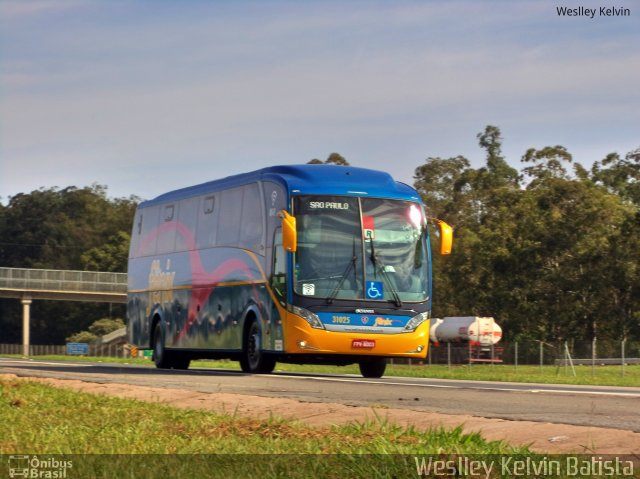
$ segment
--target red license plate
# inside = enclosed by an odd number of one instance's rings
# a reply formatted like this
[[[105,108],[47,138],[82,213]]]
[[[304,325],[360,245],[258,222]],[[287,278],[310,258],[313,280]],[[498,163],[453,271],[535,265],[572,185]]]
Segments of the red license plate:
[[[353,341],[352,339],[352,348],[357,349],[371,349],[375,348],[375,340],[354,339]]]

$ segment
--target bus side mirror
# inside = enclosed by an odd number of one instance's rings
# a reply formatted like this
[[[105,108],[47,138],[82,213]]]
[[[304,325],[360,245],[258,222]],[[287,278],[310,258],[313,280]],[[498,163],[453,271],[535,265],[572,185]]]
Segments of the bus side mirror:
[[[291,252],[296,252],[297,248],[296,218],[284,210],[281,210],[279,215],[282,219],[282,237],[283,247],[286,251]]]
[[[435,219],[438,225],[440,233],[440,255],[447,255],[451,254],[452,249],[453,237],[452,227],[445,222],[439,219]]]

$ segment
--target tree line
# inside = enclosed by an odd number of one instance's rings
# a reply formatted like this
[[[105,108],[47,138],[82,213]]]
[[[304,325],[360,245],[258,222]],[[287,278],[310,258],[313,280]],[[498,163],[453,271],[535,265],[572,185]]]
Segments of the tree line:
[[[429,215],[445,220],[454,227],[454,249],[451,257],[434,256],[434,316],[493,315],[503,328],[507,340],[531,339],[550,341],[566,339],[640,339],[640,148],[623,155],[611,153],[588,169],[574,160],[570,152],[561,145],[531,148],[522,154],[520,170],[511,166],[503,156],[501,129],[490,125],[477,135],[478,145],[484,153],[484,165],[475,169],[463,155],[449,158],[430,157],[414,170],[414,185],[427,205]],[[109,199],[106,186],[96,185],[84,188],[44,189],[12,197],[6,206],[0,205],[0,266],[11,267],[126,272],[131,223],[139,197]],[[124,307],[87,303],[36,301],[32,307],[32,343],[57,344],[72,334],[86,329],[98,318],[125,316]],[[20,303],[15,300],[0,300],[0,342],[20,342]],[[350,164],[341,154],[331,153],[326,160],[312,159],[308,163]]]
[[[491,315],[499,321],[508,339],[560,340],[577,339],[640,339],[640,148],[621,156],[614,152],[587,169],[573,159],[567,149],[559,145],[528,149],[521,158],[522,168],[518,171],[507,163],[501,152],[502,137],[498,127],[488,126],[478,136],[478,144],[485,152],[485,164],[480,168],[472,168],[468,159],[462,156],[447,158],[429,158],[415,170],[415,186],[428,206],[431,215],[445,220],[454,226],[454,253],[449,257],[434,257],[434,316]]]
[[[0,263],[2,267],[126,272],[131,225],[139,197],[113,199],[108,197],[106,186],[95,184],[89,187],[43,188],[27,194],[19,194],[10,198],[7,206],[0,205]],[[31,343],[36,344],[62,344],[68,336],[86,329],[95,321],[101,318],[125,318],[125,305],[112,305],[101,303],[54,301],[34,301],[31,307]],[[21,343],[21,303],[14,299],[0,299],[0,343]]]

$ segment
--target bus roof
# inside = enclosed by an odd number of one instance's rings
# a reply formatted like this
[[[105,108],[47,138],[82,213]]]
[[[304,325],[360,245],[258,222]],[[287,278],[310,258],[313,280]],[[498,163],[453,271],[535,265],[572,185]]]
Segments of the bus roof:
[[[290,194],[319,194],[349,196],[364,196],[381,197],[416,201],[420,200],[419,194],[411,187],[403,183],[395,181],[388,173],[375,170],[349,166],[321,164],[304,164],[300,165],[288,165],[267,167],[256,171],[240,174],[165,193],[151,200],[141,203],[140,208],[156,204],[170,202],[203,194],[219,191],[257,181],[273,181],[281,184],[287,188]]]

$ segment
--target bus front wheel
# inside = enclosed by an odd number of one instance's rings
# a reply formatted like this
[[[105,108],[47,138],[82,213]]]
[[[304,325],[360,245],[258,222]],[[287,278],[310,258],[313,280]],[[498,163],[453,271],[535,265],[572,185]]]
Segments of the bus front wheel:
[[[386,358],[372,358],[370,359],[362,360],[359,364],[360,371],[362,376],[366,378],[378,378],[382,377],[385,371],[386,367]]]
[[[243,372],[250,373],[267,374],[272,372],[275,367],[276,362],[274,358],[261,350],[260,329],[256,320],[252,320],[245,334],[243,343],[243,350],[240,362],[241,368]]]

